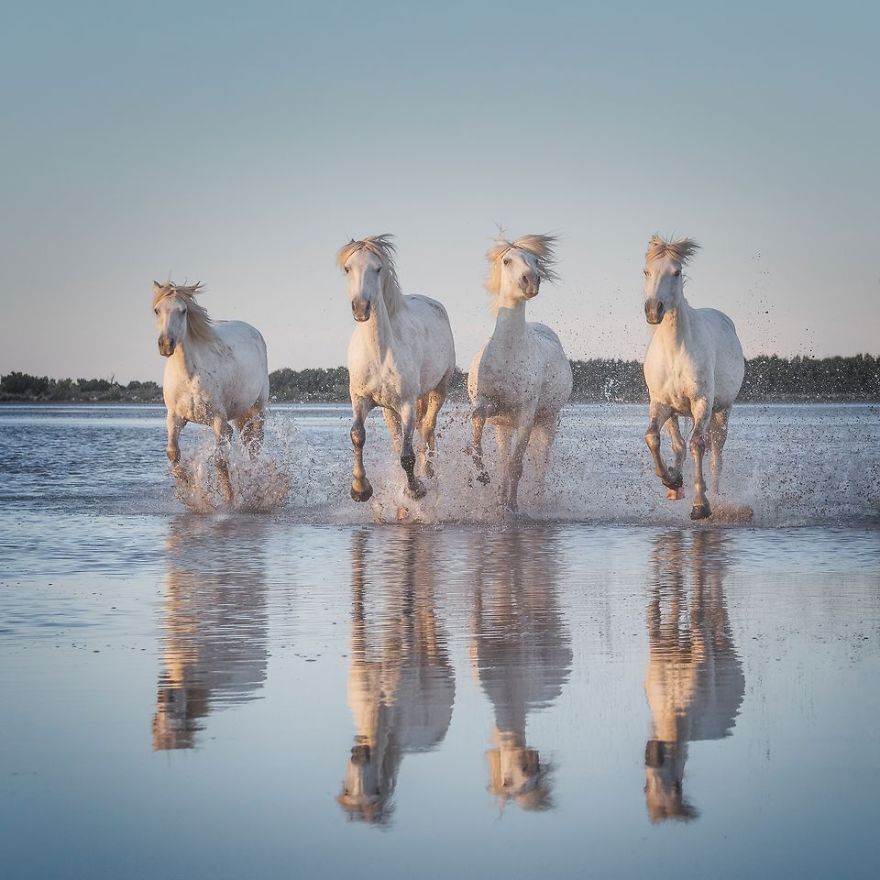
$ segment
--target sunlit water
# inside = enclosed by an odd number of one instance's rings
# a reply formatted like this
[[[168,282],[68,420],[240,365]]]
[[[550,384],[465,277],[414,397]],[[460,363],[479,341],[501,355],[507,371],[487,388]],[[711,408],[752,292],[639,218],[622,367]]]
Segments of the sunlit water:
[[[754,508],[753,524],[690,524],[688,502],[666,503],[643,445],[644,407],[582,407],[567,411],[555,468],[543,499],[526,485],[523,523],[501,522],[491,485],[468,487],[465,420],[454,410],[443,425],[437,482],[422,503],[405,499],[380,418],[370,421],[367,466],[377,494],[366,506],[349,501],[350,453],[345,410],[330,406],[278,410],[260,461],[233,453],[238,507],[272,512],[188,512],[168,475],[161,408],[0,407],[0,875],[5,878],[478,877],[877,877],[880,775],[880,413],[872,407],[740,407],[734,414],[726,466],[729,505]],[[210,444],[191,427],[184,454],[196,477],[189,505],[211,511]]]

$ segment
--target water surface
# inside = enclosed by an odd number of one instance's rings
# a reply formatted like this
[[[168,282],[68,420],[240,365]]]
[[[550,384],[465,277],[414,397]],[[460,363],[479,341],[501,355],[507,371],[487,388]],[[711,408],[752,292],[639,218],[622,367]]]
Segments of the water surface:
[[[528,522],[502,524],[482,486],[468,491],[456,444],[467,427],[450,413],[439,476],[456,489],[412,508],[407,522],[395,523],[401,497],[379,420],[370,423],[376,504],[357,506],[346,500],[349,464],[345,413],[336,407],[284,408],[270,432],[270,453],[292,484],[287,504],[270,514],[191,513],[175,498],[164,457],[163,413],[158,407],[73,407],[0,408],[0,737],[0,841],[5,877],[424,877],[719,876],[877,877],[880,867],[875,837],[880,817],[880,533],[877,529],[878,415],[871,407],[744,407],[729,452],[730,495],[756,509],[751,527],[690,526],[686,503],[667,504],[651,476],[640,435],[644,414],[639,407],[576,407],[567,413],[551,498],[526,495]],[[196,459],[206,447],[195,431],[186,448]],[[807,435],[815,455],[794,454]]]

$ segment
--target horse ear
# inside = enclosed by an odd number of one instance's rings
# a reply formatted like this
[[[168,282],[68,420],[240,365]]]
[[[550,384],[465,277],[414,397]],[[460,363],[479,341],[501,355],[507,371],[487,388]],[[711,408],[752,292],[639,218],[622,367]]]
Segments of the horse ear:
[[[163,289],[163,285],[158,282],[154,280],[153,279],[152,285],[153,283],[153,288],[155,292],[158,292]]]

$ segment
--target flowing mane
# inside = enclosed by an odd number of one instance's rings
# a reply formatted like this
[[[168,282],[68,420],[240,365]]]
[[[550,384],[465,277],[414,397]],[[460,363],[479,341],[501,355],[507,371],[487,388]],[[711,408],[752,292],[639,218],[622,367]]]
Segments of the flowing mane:
[[[692,256],[700,249],[700,245],[694,240],[689,238],[683,238],[667,240],[656,234],[649,241],[646,256],[646,262],[650,263],[664,257],[670,257],[683,265],[687,265]]]
[[[352,240],[341,247],[337,254],[336,262],[340,269],[344,269],[346,263],[352,255],[362,250],[367,251],[380,259],[385,266],[387,273],[387,279],[383,290],[386,307],[389,315],[394,315],[400,304],[400,300],[402,295],[394,261],[396,254],[396,248],[392,241],[393,236],[389,233],[368,237],[362,240]]]
[[[212,342],[216,340],[216,333],[213,327],[213,322],[204,306],[196,301],[195,296],[203,291],[204,287],[201,282],[190,285],[179,285],[169,281],[162,285],[154,282],[153,308],[160,301],[168,297],[175,297],[183,301],[187,308],[187,334],[197,340],[204,342]]]
[[[497,239],[489,250],[486,255],[490,265],[488,278],[485,285],[490,294],[496,296],[500,293],[501,277],[501,261],[503,257],[509,250],[514,249],[525,251],[536,258],[537,268],[540,279],[552,282],[558,281],[558,277],[553,268],[556,260],[555,245],[557,240],[556,236],[532,234],[524,236],[512,241],[501,238]]]

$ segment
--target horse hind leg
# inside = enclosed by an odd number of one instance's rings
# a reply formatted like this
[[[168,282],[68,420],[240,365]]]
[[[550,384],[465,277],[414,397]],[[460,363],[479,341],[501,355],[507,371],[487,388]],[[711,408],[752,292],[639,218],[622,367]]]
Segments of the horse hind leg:
[[[229,472],[228,461],[228,456],[233,434],[233,430],[225,418],[218,416],[213,420],[213,428],[217,441],[217,448],[215,456],[215,461],[220,481],[221,489],[227,504],[231,504],[235,500]]]
[[[256,405],[243,417],[236,422],[243,443],[252,458],[258,456],[264,441],[265,413],[262,407]]]
[[[434,478],[433,460],[436,454],[436,425],[438,416],[446,398],[446,390],[445,385],[435,389],[420,399],[417,405],[417,416],[422,443],[421,454],[421,470],[429,478]]]
[[[712,482],[712,493],[718,496],[723,457],[723,448],[727,437],[730,408],[716,410],[712,415],[709,424],[708,437],[710,452],[710,467]]]

